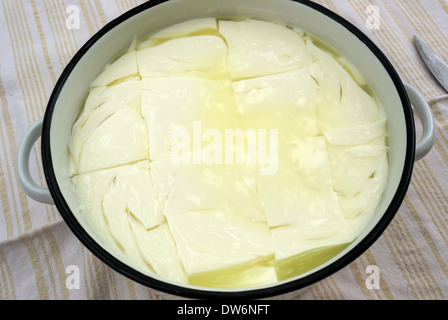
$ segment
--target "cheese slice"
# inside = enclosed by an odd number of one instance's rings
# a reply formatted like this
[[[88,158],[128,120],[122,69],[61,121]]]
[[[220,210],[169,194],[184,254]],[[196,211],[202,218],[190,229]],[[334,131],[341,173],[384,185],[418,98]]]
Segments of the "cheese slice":
[[[308,271],[331,258],[356,238],[356,234],[346,219],[338,201],[338,197],[333,187],[332,175],[325,138],[320,136],[299,139],[289,144],[280,144],[279,167],[277,174],[270,176],[258,176],[257,188],[259,197],[271,229],[272,239],[275,251],[275,263],[276,271],[278,279],[286,279]]]
[[[260,77],[234,82],[233,85],[237,106],[246,127],[254,128],[273,129],[279,129],[279,140],[288,139],[292,135],[301,135],[314,136],[320,133],[318,124],[316,100],[319,92],[319,87],[316,77],[319,79],[321,71],[317,64],[313,64],[304,68],[268,76]]]
[[[318,107],[318,117],[322,132],[357,126],[368,123],[379,121],[381,116],[377,103],[371,96],[358,85],[342,66],[337,63],[334,59],[326,59],[318,62],[320,66],[321,70],[325,70],[324,77],[320,82],[321,92]]]
[[[242,177],[239,168],[233,165],[182,165],[176,167],[172,186],[170,190],[164,210],[164,215],[169,215],[191,211],[212,210],[217,210],[243,216],[254,221],[265,221],[265,217],[260,207],[260,204],[256,192],[248,187]]]
[[[147,127],[145,122],[140,113],[131,108],[121,108],[112,114],[107,118],[96,128],[90,132],[90,135],[79,149],[78,173],[88,172],[134,162],[149,158],[148,141]],[[95,117],[92,114],[91,118]]]
[[[163,29],[153,34],[146,40],[141,41],[138,45],[138,50],[154,46],[175,38],[177,38],[190,36],[198,33],[217,32],[217,22],[215,18],[200,18],[186,21]]]
[[[268,266],[273,257],[273,249],[269,227],[263,222],[254,222],[242,216],[216,210],[202,210],[168,215],[167,220],[178,250],[179,256],[190,283],[194,285],[200,285],[212,282],[215,287],[236,287],[259,284],[267,280],[272,282],[275,275],[273,266]]]
[[[153,226],[163,222],[163,217],[157,208],[147,181],[144,177],[149,175],[149,161],[143,161],[134,164],[121,166],[105,170],[101,170],[78,175],[72,178],[75,190],[81,203],[81,207],[93,229],[99,233],[100,238],[104,240],[107,247],[115,248],[116,252],[124,254],[130,261],[145,269],[145,264],[138,251],[136,243],[128,221],[128,216],[132,214],[149,226]],[[145,198],[140,199],[139,194],[146,194]]]
[[[150,37],[154,39],[167,38],[172,38],[177,37],[186,36],[198,31],[206,29],[212,29],[217,30],[217,22],[215,18],[200,18],[198,19],[194,19],[183,22],[169,27],[157,32]]]
[[[109,106],[115,110],[127,106],[131,106],[132,102],[137,100],[137,102],[141,92],[141,88],[140,81],[136,79],[126,81],[110,86],[103,86],[91,88],[88,94],[82,110],[77,122],[85,121],[91,117],[91,113],[104,106],[108,107]]]
[[[179,143],[186,142],[189,147],[187,151],[202,149],[202,135],[204,130],[211,129],[217,131],[223,138],[225,129],[241,128],[237,114],[230,80],[211,80],[199,78],[182,77],[180,78],[147,78],[142,81],[143,88],[142,97],[142,114],[147,123],[149,134],[150,155],[152,160],[171,158],[173,150]]]
[[[103,207],[108,218],[108,222],[113,234],[115,230],[119,230],[121,220],[115,223],[115,218],[119,216],[125,216],[130,215],[140,223],[146,229],[152,229],[163,223],[164,219],[155,194],[148,161],[144,161],[142,166],[139,165],[119,167],[115,170],[117,173],[103,198]]]
[[[258,194],[268,222],[271,227],[293,224],[300,224],[305,228],[320,224],[320,221],[333,220],[338,221],[343,218],[340,212],[336,196],[334,192],[330,167],[325,139],[321,137],[306,137],[292,140],[288,143],[282,141],[279,145],[278,171],[272,175],[258,176],[257,181]]]
[[[130,165],[126,165],[79,175],[72,178],[76,192],[82,204],[82,208],[92,226],[106,242],[106,246],[111,246],[125,255],[126,259],[144,272],[155,273],[171,280],[185,282],[186,280],[183,270],[177,255],[176,248],[167,226],[152,186],[149,161],[143,161]]]
[[[340,205],[346,219],[352,224],[354,229],[359,229],[374,213],[381,199],[387,179],[388,173],[388,162],[387,149],[385,145],[385,137],[380,137],[366,144],[358,146],[338,146],[328,145],[328,151],[332,172],[334,187],[337,194]]]
[[[329,52],[323,50],[316,46],[312,38],[308,38],[305,42],[308,51],[313,57],[315,61],[325,60],[333,58],[333,54]]]
[[[227,77],[228,73],[227,62],[227,47],[224,41],[219,37],[211,35],[198,36],[179,38],[167,41],[157,46],[139,50],[137,53],[137,60],[139,72],[143,78],[152,77],[187,76],[217,79]]]
[[[154,273],[165,279],[177,282],[185,283],[188,281],[182,265],[178,257],[176,245],[172,237],[168,224],[164,223],[153,229],[149,230],[144,227],[141,223],[132,217],[128,217],[131,228],[137,244],[138,248],[143,260],[153,269]]]
[[[116,174],[111,170],[104,170],[75,176],[71,178],[76,195],[79,202],[79,208],[86,218],[91,228],[106,247],[111,247],[116,252],[120,252],[121,250],[113,238],[109,230],[108,223],[102,207],[102,200],[107,189],[112,182]]]
[[[120,110],[129,111],[131,115],[137,116],[140,112],[141,94],[140,81],[127,81],[111,87],[99,87],[92,89],[88,96],[83,109],[79,117],[73,126],[69,146],[69,150],[74,163],[70,168],[70,176],[86,171],[86,168],[79,168],[80,159],[86,143],[98,128],[106,122],[116,113]],[[141,156],[137,155],[136,159],[131,159],[131,161],[141,160]],[[139,120],[137,124],[144,125]],[[101,164],[97,166],[101,169]]]
[[[334,223],[324,222],[320,225],[316,225],[314,229],[310,227],[306,228],[298,224],[282,226],[271,230],[273,240],[275,249],[276,259],[278,261],[289,259],[295,256],[303,254],[312,250],[345,244],[349,243],[354,240],[356,236],[347,225],[341,221],[338,223]]]
[[[155,160],[151,162],[151,178],[153,182],[154,188],[155,193],[160,204],[161,208],[164,208],[168,197],[175,180],[178,165],[174,164],[172,160],[168,158],[161,159]]]
[[[115,82],[126,80],[133,78],[139,78],[139,74],[137,66],[137,55],[135,50],[131,50],[123,55],[114,62],[107,66],[105,70],[97,77],[91,85],[91,87],[106,86],[111,85]]]
[[[347,146],[352,145],[360,145],[368,143],[372,140],[386,135],[386,118],[378,121],[357,126],[348,128],[343,128],[331,131],[324,132],[324,135],[329,143],[333,145],[343,145]]]
[[[224,37],[229,48],[228,60],[231,78],[235,80],[274,74],[304,67],[310,64],[313,60],[313,58],[306,49],[305,44],[300,36],[294,31],[288,28],[273,23],[257,20],[231,21],[219,21],[219,31]]]
[[[347,238],[347,243],[342,239],[338,240],[342,243],[334,243],[330,245],[317,247],[297,254],[295,254],[297,248],[289,247],[283,247],[281,251],[277,251],[276,254],[277,254],[275,264],[276,275],[278,280],[286,280],[299,275],[303,274],[323,265],[332,259],[350,245],[351,241],[351,238]],[[282,241],[295,241],[294,237],[298,231],[293,228],[285,227],[275,232],[275,240],[279,242]],[[282,256],[286,257],[283,259],[279,258]]]
[[[358,69],[349,61],[345,58],[340,56],[336,53],[325,51],[318,47],[314,44],[314,40],[311,38],[306,39],[306,44],[308,51],[312,54],[316,61],[330,59],[335,59],[350,75],[353,79],[358,85],[363,86],[367,85],[367,81]]]

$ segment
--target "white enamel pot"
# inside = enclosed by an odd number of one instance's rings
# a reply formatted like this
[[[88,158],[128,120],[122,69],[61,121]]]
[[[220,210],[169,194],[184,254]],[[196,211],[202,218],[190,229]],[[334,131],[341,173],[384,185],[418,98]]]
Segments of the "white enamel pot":
[[[124,14],[104,27],[85,44],[68,64],[56,85],[50,99],[43,119],[32,126],[25,135],[19,149],[17,167],[20,184],[28,196],[38,201],[55,205],[68,226],[84,245],[110,267],[133,280],[154,289],[178,296],[197,298],[243,297],[248,298],[261,298],[275,296],[303,288],[329,276],[347,265],[368,249],[387,227],[400,206],[410,183],[414,162],[425,156],[434,145],[435,131],[434,118],[428,104],[419,92],[408,84],[403,84],[390,62],[377,46],[357,28],[341,17],[319,5],[308,1],[274,0],[173,0],[169,1],[150,1]],[[334,258],[302,275],[270,285],[240,289],[213,289],[186,285],[166,281],[155,276],[146,275],[127,264],[98,238],[78,209],[78,203],[69,178],[68,161],[68,146],[72,126],[80,110],[89,86],[106,65],[122,54],[129,46],[135,37],[140,38],[154,31],[191,19],[203,17],[246,17],[274,21],[297,27],[325,41],[355,65],[364,76],[378,97],[385,110],[388,120],[390,155],[390,170],[384,195],[373,218],[360,235],[352,244]],[[29,151],[40,136],[42,159],[48,189],[35,185],[29,171]],[[411,102],[419,114],[423,125],[423,134],[416,145],[415,126]]]

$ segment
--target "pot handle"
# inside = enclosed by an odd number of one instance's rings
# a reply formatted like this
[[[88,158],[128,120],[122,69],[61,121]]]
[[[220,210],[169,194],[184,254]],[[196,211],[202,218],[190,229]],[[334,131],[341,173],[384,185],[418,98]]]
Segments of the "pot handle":
[[[421,159],[427,155],[434,145],[435,141],[435,122],[433,114],[431,109],[428,103],[420,92],[415,88],[408,83],[404,83],[404,85],[411,103],[419,115],[422,122],[423,128],[423,132],[421,137],[419,141],[417,142],[415,152],[415,162]]]
[[[17,157],[17,172],[20,185],[27,196],[39,202],[47,204],[54,204],[52,197],[48,189],[37,185],[32,178],[29,169],[29,162],[31,151],[33,146],[40,137],[42,132],[43,118],[32,125],[25,134],[19,146]]]

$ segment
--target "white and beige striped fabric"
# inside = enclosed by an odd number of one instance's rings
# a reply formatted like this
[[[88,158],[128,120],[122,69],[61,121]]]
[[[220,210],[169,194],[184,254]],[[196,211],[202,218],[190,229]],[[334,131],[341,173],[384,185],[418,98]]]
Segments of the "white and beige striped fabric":
[[[0,126],[0,299],[164,299],[163,295],[136,283],[115,272],[92,255],[69,230],[54,206],[43,205],[30,199],[21,191],[15,172],[15,158],[19,143],[26,129],[43,116],[49,96],[64,67],[83,44],[104,25],[126,11],[140,4],[143,0],[0,0],[0,103],[1,107]],[[412,181],[407,196],[392,223],[371,248],[352,263],[335,274],[303,290],[286,295],[287,299],[388,299],[448,299],[448,95],[430,74],[418,55],[412,40],[413,34],[418,34],[448,62],[448,1],[444,0],[321,0],[317,2],[344,17],[362,30],[380,47],[395,66],[402,79],[418,88],[430,103],[436,119],[437,135],[435,146],[428,156],[416,163]],[[44,185],[39,146],[33,148],[30,168],[34,178]],[[79,8],[80,28],[66,28],[68,6]],[[66,286],[68,266],[76,266],[80,271],[80,287]],[[368,8],[375,5],[380,18],[377,28],[371,28]],[[369,278],[371,270],[377,271],[375,279]]]

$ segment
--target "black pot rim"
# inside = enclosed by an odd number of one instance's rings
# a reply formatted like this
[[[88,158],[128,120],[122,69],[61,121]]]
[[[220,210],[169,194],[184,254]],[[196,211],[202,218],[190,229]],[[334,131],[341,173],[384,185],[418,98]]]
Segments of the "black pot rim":
[[[388,59],[378,47],[361,31],[351,23],[328,9],[316,3],[304,0],[292,0],[318,11],[340,24],[353,34],[371,50],[387,71],[395,86],[403,105],[406,124],[407,138],[405,164],[399,185],[389,206],[377,224],[360,242],[342,257],[323,268],[303,278],[265,288],[236,291],[225,291],[210,289],[198,289],[167,283],[143,274],[123,263],[109,253],[94,240],[90,236],[79,223],[66,202],[58,185],[52,163],[50,136],[52,117],[57,100],[64,85],[76,65],[93,44],[109,31],[136,14],[170,0],[156,0],[144,3],[127,12],[110,22],[94,35],[77,53],[67,65],[54,88],[48,103],[44,118],[42,133],[41,147],[43,167],[47,184],[57,209],[68,226],[85,247],[89,249],[93,254],[117,272],[143,285],[156,290],[177,296],[197,299],[242,298],[257,299],[271,297],[304,288],[325,278],[338,271],[352,262],[362,254],[379,238],[391,221],[400,207],[409,186],[412,174],[415,154],[415,130],[413,112],[406,91],[398,74]]]

